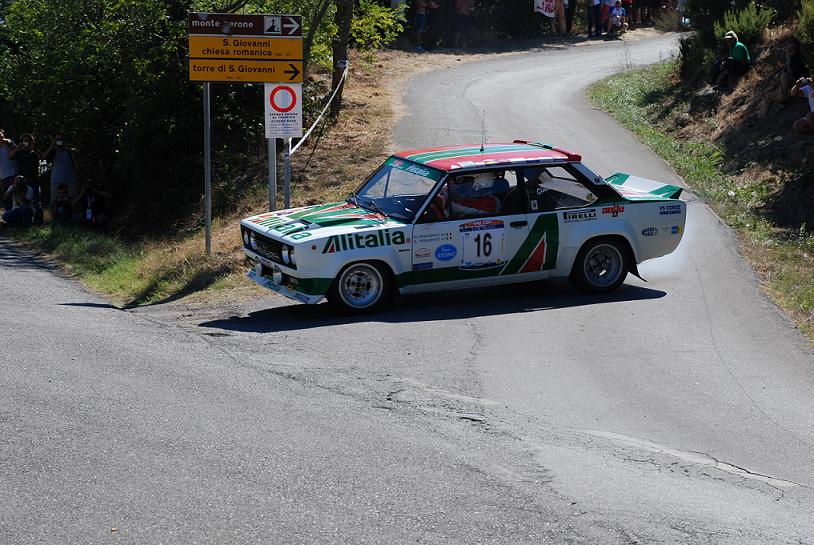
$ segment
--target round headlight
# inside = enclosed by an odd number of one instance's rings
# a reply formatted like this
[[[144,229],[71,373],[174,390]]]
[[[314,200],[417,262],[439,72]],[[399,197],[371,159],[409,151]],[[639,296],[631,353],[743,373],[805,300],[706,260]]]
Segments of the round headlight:
[[[274,266],[272,269],[272,279],[274,283],[278,285],[282,285],[283,278],[283,274],[281,270],[278,266]]]
[[[245,246],[249,246],[249,232],[244,230],[242,234],[243,242]]]
[[[289,255],[290,263],[293,267],[294,266],[296,265],[295,256],[295,251],[294,247],[290,247]]]
[[[287,245],[283,245],[281,249],[281,254],[282,260],[285,264],[289,264],[290,262],[290,249]]]
[[[255,234],[253,231],[249,233],[249,245],[252,249],[256,250],[257,249],[256,238]]]

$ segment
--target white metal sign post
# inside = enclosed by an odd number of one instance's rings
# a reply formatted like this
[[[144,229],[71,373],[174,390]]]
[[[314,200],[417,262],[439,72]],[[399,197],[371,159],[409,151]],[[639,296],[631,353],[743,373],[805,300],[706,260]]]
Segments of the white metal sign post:
[[[266,136],[269,140],[280,138],[285,139],[284,160],[284,207],[289,209],[291,200],[290,179],[290,167],[291,141],[293,137],[302,138],[302,84],[265,84],[265,124]]]

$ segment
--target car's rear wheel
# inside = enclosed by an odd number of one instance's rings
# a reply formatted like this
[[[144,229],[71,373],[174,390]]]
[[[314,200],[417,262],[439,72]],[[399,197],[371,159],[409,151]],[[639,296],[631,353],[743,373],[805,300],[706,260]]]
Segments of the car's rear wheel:
[[[367,262],[359,262],[350,264],[343,268],[337,276],[328,294],[329,301],[342,312],[353,314],[360,314],[370,312],[380,308],[389,301],[392,294],[392,284],[390,272],[383,266],[377,263]]]
[[[579,290],[586,293],[608,293],[617,289],[623,282],[627,275],[629,263],[629,252],[623,243],[613,238],[598,238],[586,242],[577,254],[569,279],[574,286]]]

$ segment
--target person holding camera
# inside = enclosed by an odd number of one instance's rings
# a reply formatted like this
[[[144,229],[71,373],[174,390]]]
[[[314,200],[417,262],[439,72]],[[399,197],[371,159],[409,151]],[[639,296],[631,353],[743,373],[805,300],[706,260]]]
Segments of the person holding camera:
[[[67,145],[65,138],[63,134],[57,134],[54,140],[48,149],[43,154],[44,159],[51,163],[50,186],[50,204],[52,205],[57,193],[56,189],[60,184],[64,184],[68,189],[70,197],[74,198],[78,196],[78,182],[76,168],[72,151]]]
[[[0,128],[0,183],[2,183],[2,194],[4,195],[2,205],[4,209],[9,210],[13,207],[10,198],[5,197],[8,190],[12,185],[14,180],[18,173],[17,161],[12,158],[11,154],[16,146],[12,140],[6,138],[4,131]]]
[[[35,219],[38,218],[40,223],[42,216],[41,199],[42,191],[40,186],[39,173],[39,162],[42,158],[42,153],[36,149],[34,136],[29,133],[25,133],[20,138],[20,144],[10,152],[9,157],[17,161],[18,171],[19,175],[24,176],[28,185],[33,191],[34,195],[32,203],[35,213]]]
[[[804,97],[808,99],[809,106],[809,110],[804,117],[797,119],[792,126],[794,132],[799,135],[807,135],[814,134],[814,88],[812,88],[812,77],[801,77],[795,83],[790,92],[790,96],[795,97]]]
[[[80,219],[83,224],[94,227],[105,229],[108,220],[107,205],[112,197],[110,193],[101,190],[90,185],[85,185],[80,194],[73,202],[73,209],[80,211]]]
[[[32,202],[34,198],[34,192],[32,188],[28,186],[24,177],[19,175],[14,178],[12,185],[9,187],[4,196],[11,199],[12,203],[12,207],[4,212],[2,216],[2,222],[10,226],[26,227],[31,225],[33,214]]]

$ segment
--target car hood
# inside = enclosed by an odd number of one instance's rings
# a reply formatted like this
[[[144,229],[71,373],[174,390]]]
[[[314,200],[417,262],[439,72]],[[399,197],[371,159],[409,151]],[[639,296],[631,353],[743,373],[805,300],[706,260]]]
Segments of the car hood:
[[[666,184],[643,178],[638,177],[623,173],[616,173],[604,179],[609,184],[627,200],[666,200],[678,198],[683,190],[683,188],[677,186]]]
[[[316,236],[326,236],[357,231],[361,229],[378,227],[391,228],[405,225],[404,223],[346,202],[337,202],[328,204],[270,212],[247,218],[241,221],[242,225],[262,233],[280,238],[288,238],[294,235],[293,240],[307,238],[301,234],[307,232],[309,240]]]

